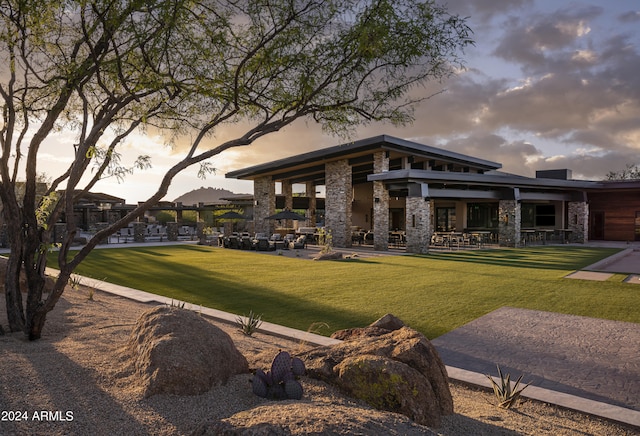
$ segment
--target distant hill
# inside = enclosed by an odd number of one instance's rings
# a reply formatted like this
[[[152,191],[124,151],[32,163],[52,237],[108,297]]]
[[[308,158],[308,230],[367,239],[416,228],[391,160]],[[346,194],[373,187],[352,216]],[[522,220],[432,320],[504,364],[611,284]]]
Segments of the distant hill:
[[[208,188],[203,187],[193,190],[178,197],[173,201],[182,203],[185,205],[191,205],[201,203],[225,203],[225,201],[220,199],[238,196],[244,196],[248,194],[237,194],[225,189],[209,187]]]

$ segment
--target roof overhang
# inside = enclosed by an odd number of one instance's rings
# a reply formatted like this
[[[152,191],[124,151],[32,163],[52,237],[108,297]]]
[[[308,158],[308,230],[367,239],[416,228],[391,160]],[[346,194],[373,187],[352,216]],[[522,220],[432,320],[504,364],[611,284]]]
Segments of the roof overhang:
[[[226,174],[226,178],[247,179],[253,179],[266,176],[272,176],[274,180],[299,177],[301,181],[306,174],[320,178],[319,173],[323,173],[325,163],[342,159],[349,159],[353,162],[362,163],[366,157],[377,151],[387,151],[404,155],[436,160],[468,167],[483,171],[493,170],[501,168],[501,164],[478,158],[386,135],[381,135],[365,139],[318,150],[230,172]]]
[[[555,189],[564,190],[582,190],[601,187],[601,182],[570,180],[540,179],[502,174],[481,174],[423,170],[405,169],[372,174],[367,177],[367,181],[381,181],[389,184],[396,183],[433,183],[474,185],[492,187],[507,187]]]

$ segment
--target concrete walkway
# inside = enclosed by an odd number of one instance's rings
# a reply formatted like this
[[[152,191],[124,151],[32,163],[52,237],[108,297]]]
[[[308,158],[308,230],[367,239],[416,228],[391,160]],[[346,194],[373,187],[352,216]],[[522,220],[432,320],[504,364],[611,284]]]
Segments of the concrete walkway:
[[[612,321],[546,312],[504,307],[437,338],[432,341],[444,362],[450,367],[461,370],[450,371],[450,376],[472,383],[490,385],[484,373],[497,376],[496,364],[514,379],[524,374],[523,382],[533,384],[524,391],[524,396],[634,425],[640,427],[640,324]]]

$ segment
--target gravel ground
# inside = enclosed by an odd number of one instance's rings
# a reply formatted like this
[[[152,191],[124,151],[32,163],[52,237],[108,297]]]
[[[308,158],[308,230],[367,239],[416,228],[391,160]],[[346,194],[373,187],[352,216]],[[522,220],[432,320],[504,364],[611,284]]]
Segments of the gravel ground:
[[[272,402],[251,394],[248,375],[235,376],[224,386],[215,387],[203,395],[185,397],[158,395],[144,400],[128,367],[123,347],[136,320],[150,306],[100,292],[85,289],[68,290],[48,318],[42,340],[27,342],[21,332],[0,336],[0,411],[0,435],[147,435],[188,435],[204,424],[222,420],[245,427],[264,422],[275,422],[292,434],[376,434],[509,435],[634,435],[639,431],[533,401],[527,401],[514,410],[503,410],[494,406],[491,393],[454,383],[451,386],[456,414],[445,418],[442,428],[432,430],[415,424],[404,416],[372,410],[365,405],[344,396],[331,387],[308,378],[302,378],[306,396],[300,401]],[[304,344],[257,333],[251,337],[244,336],[233,325],[216,324],[229,333],[239,349],[247,358],[252,368],[266,368],[279,348],[295,354]],[[4,309],[0,315],[0,325],[7,327]]]

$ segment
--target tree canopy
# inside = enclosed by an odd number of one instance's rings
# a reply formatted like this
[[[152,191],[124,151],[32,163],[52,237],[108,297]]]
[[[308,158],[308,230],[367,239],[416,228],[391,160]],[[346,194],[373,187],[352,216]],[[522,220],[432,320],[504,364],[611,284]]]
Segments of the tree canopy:
[[[432,80],[444,79],[463,66],[462,49],[472,42],[466,22],[432,1],[404,0],[343,1],[328,0],[6,0],[0,6],[0,95],[3,113],[0,128],[0,195],[11,248],[4,291],[11,330],[24,330],[32,340],[40,337],[47,313],[55,306],[73,269],[105,237],[134,220],[165,196],[173,178],[186,168],[199,164],[202,175],[211,170],[208,159],[230,148],[245,146],[302,118],[312,118],[331,133],[348,134],[358,124],[385,121],[400,125],[411,122],[415,104],[429,97],[420,87]],[[66,238],[61,243],[57,264],[61,272],[53,290],[44,293],[45,250],[50,246],[51,228],[63,213],[73,217],[73,201],[108,176],[123,178],[135,168],[143,170],[151,164],[145,155],[129,165],[120,161],[119,148],[130,134],[144,130],[161,132],[168,142],[188,139],[188,146],[163,177],[155,193],[121,220],[98,232],[77,254],[70,256],[69,249],[77,230],[74,220],[67,220]],[[59,146],[72,151],[74,159],[63,173],[55,174],[44,192],[38,192],[39,176],[44,169],[38,155],[45,140],[59,130],[71,132],[75,140]],[[217,143],[212,135],[228,124],[247,126],[237,137]],[[27,273],[28,291],[25,311],[17,278],[21,269]]]
[[[624,170],[618,171],[610,171],[606,176],[606,180],[614,181],[619,180],[640,180],[640,165],[636,164],[627,164]]]

